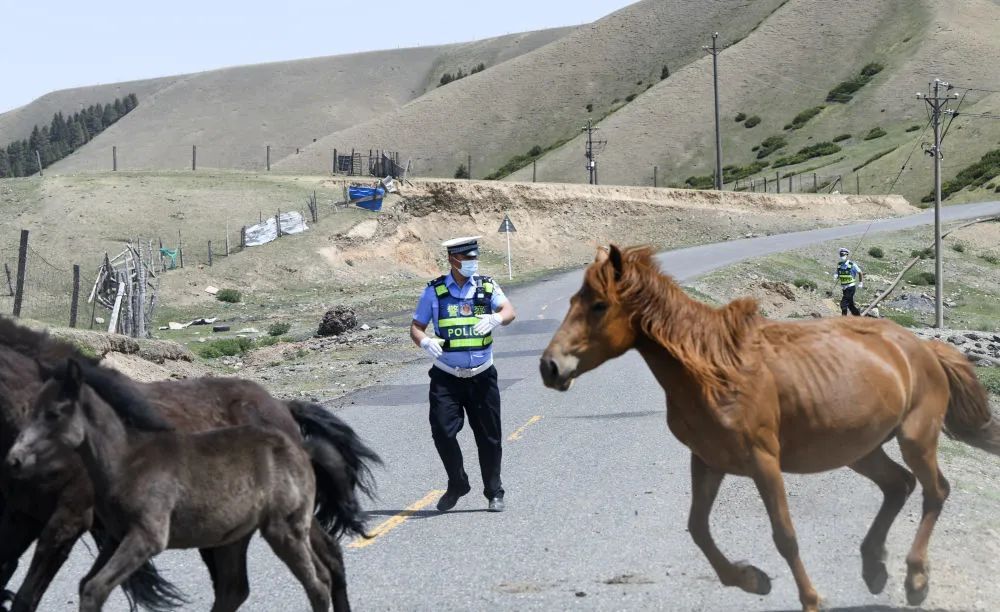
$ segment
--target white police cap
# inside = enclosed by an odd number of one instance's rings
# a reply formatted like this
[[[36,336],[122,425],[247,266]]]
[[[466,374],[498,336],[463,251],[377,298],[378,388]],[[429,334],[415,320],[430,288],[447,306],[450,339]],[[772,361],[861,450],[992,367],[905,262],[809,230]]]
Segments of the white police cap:
[[[444,242],[441,245],[447,249],[448,254],[462,254],[473,257],[478,257],[478,240],[483,236],[477,235],[452,239]]]

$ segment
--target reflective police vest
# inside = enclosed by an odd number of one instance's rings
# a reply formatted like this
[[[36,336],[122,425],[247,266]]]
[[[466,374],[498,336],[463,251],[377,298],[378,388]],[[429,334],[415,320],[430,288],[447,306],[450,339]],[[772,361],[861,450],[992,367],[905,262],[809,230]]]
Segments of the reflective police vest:
[[[451,296],[446,283],[446,276],[441,276],[428,283],[434,290],[439,302],[438,315],[435,325],[437,335],[445,340],[443,351],[450,352],[481,350],[492,344],[492,334],[481,335],[475,334],[474,327],[479,321],[478,315],[492,315],[493,282],[491,276],[473,276],[476,287],[471,307],[467,303],[457,304],[445,304],[446,299]]]
[[[846,286],[855,283],[856,280],[853,272],[854,262],[847,260],[847,261],[839,263],[837,269],[838,280],[842,286]]]

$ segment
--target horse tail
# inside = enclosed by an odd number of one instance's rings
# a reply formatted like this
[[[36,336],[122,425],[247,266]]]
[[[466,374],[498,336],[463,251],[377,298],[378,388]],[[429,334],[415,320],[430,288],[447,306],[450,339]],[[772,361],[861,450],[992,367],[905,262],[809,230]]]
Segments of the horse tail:
[[[130,612],[136,612],[140,606],[151,612],[169,612],[176,609],[186,607],[190,602],[181,590],[162,577],[152,562],[148,560],[129,576],[121,585],[129,604]],[[99,551],[116,548],[119,542],[104,530],[96,520],[90,531]]]
[[[931,341],[930,345],[946,373],[949,385],[950,397],[944,421],[944,431],[948,436],[996,455],[1000,455],[1000,422],[991,413],[987,392],[983,384],[979,381],[969,360],[957,349],[938,341]]]
[[[310,456],[316,476],[317,489],[316,502],[316,516],[323,528],[334,538],[349,531],[367,538],[362,510],[357,495],[358,490],[369,497],[374,497],[374,485],[370,464],[382,464],[381,458],[361,441],[351,427],[321,405],[295,400],[287,403],[292,416],[298,424],[305,440],[305,447]]]

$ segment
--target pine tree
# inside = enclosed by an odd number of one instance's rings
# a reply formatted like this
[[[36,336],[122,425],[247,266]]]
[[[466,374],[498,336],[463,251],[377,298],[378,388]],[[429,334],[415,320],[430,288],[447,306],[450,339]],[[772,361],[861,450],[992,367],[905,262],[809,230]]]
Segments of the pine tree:
[[[119,117],[113,105],[109,104],[104,107],[102,122],[105,128],[111,125],[117,121]]]
[[[13,176],[10,166],[8,156],[5,150],[0,149],[0,178],[8,178]]]
[[[121,99],[116,98],[113,106],[116,113],[118,117],[122,116],[127,112],[123,103]]]

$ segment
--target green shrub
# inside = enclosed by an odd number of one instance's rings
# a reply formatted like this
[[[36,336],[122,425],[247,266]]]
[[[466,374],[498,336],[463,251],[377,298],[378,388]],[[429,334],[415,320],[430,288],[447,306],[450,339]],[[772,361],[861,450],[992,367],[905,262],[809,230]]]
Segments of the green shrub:
[[[996,184],[992,183],[990,183],[985,186],[986,191],[987,190],[994,190],[996,186]]]
[[[894,151],[898,147],[892,147],[892,148],[885,150],[874,155],[861,164],[853,168],[852,171],[856,172],[860,169],[888,154]]]
[[[828,94],[826,100],[828,102],[846,103],[850,101],[855,93],[870,81],[872,77],[882,71],[883,65],[876,63],[870,63],[864,67],[858,75],[835,86]]]
[[[752,150],[750,151],[754,152],[758,151],[760,149],[760,145],[756,145],[750,149]]]
[[[748,118],[744,124],[744,128],[752,128],[759,124],[761,120],[759,116],[755,115]]]
[[[508,175],[526,166],[545,153],[565,144],[568,140],[562,140],[544,148],[538,145],[533,146],[526,154],[517,155],[512,158],[499,169],[485,177],[486,180],[496,180]]]
[[[918,257],[921,259],[930,259],[934,258],[934,250],[932,247],[928,247],[924,249],[912,250],[911,253],[911,257]]]
[[[776,168],[801,163],[810,159],[824,156],[836,153],[841,150],[841,146],[828,142],[821,142],[804,148],[798,151],[795,155],[783,157],[778,159],[773,162],[772,166]]]
[[[979,379],[990,393],[995,395],[1000,394],[1000,368],[986,367],[976,367],[976,373]]]
[[[281,336],[285,334],[291,329],[291,325],[286,322],[278,322],[270,325],[268,329],[268,334],[273,337],[277,337]]]
[[[670,73],[669,69],[667,65],[663,65],[661,72],[661,80],[669,77]]]
[[[232,289],[221,289],[216,295],[217,300],[228,303],[237,303],[241,301],[241,294],[238,290]]]
[[[469,173],[468,169],[464,163],[460,163],[456,170],[454,174],[454,178],[459,179],[469,179]]]
[[[256,347],[262,347],[271,346],[277,344],[282,341],[280,337],[276,336],[269,336],[265,337],[262,337],[256,340]]]
[[[761,171],[770,164],[757,161],[747,166],[737,166],[731,165],[723,167],[723,183],[732,183],[738,180],[746,178]],[[709,189],[714,187],[714,174],[710,175],[688,177],[685,182],[685,186],[696,189]]]
[[[589,113],[593,111],[593,103],[588,103],[585,108],[586,108],[587,112]]]
[[[833,142],[840,142],[851,138],[851,134],[840,134],[832,139]]]
[[[921,129],[919,125],[913,125],[909,127],[904,130],[909,133],[909,132],[913,132],[918,130]]]
[[[251,338],[238,337],[236,338],[230,338],[220,339],[208,342],[196,347],[195,351],[201,356],[205,358],[217,358],[225,356],[233,356],[240,355],[250,350],[254,347],[254,342]]]
[[[884,136],[888,133],[885,130],[879,127],[875,127],[868,132],[863,138],[863,140],[871,140],[879,138]]]
[[[629,94],[625,99],[626,102],[631,102],[636,99],[637,95],[638,94]]]
[[[909,328],[917,327],[919,323],[912,313],[904,312],[887,312],[883,315],[889,319],[904,327],[911,327]]]
[[[744,122],[747,117],[745,113],[741,112],[739,112],[735,117],[735,122],[739,123],[740,122]]]
[[[871,247],[868,251],[869,256],[874,257],[872,258],[880,259],[884,257],[884,252],[881,247],[875,246],[876,247]]]
[[[1000,256],[995,255],[990,253],[987,253],[980,256],[983,260],[994,265],[1000,265]]]
[[[793,120],[785,129],[799,129],[823,110],[825,106],[821,105],[807,109],[799,113]]]
[[[942,200],[967,187],[978,187],[984,185],[1000,175],[1000,149],[996,149],[987,153],[977,162],[961,170],[953,179],[942,184]],[[934,201],[933,193],[926,195],[927,201]]]
[[[787,145],[786,139],[782,136],[770,136],[761,143],[756,158],[761,159],[765,157]]]
[[[471,74],[475,74],[479,72],[482,72],[486,67],[484,63],[480,63],[475,67],[471,70]]]
[[[798,278],[793,281],[795,287],[807,290],[814,291],[818,288],[817,283],[810,279]]]
[[[925,271],[909,274],[905,277],[906,281],[912,285],[923,286],[923,285],[932,286],[935,284],[935,276],[934,272]]]
[[[964,253],[966,249],[964,244],[960,243],[956,243],[951,245],[952,250],[953,250],[959,253]]]

